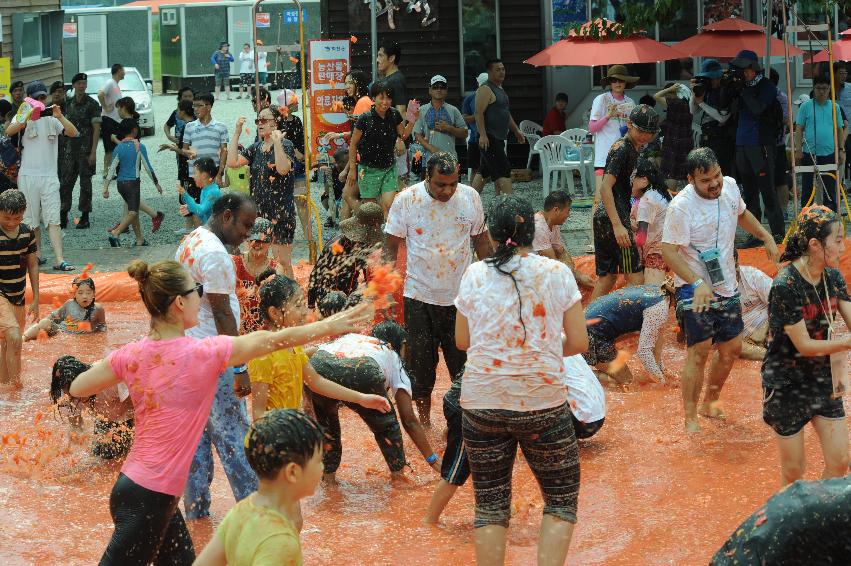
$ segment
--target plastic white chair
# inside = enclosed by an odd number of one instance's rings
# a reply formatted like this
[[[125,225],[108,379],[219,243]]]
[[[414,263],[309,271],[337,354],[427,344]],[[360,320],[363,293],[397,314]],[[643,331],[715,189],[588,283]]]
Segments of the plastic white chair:
[[[586,183],[586,168],[581,161],[568,161],[565,156],[572,151],[580,151],[580,147],[567,138],[560,135],[543,136],[535,145],[535,150],[540,155],[543,179],[543,192],[545,197],[551,193],[551,181],[554,174],[556,181],[555,186],[559,186],[558,177],[563,174],[567,181],[571,194],[574,193],[573,171],[579,171],[583,187]]]
[[[564,131],[560,135],[576,144],[580,149],[578,153],[572,155],[578,155],[579,160],[586,169],[587,179],[594,180],[594,152],[593,145],[585,144],[589,131],[579,128],[575,128]],[[592,193],[593,187],[586,185],[583,188],[583,194],[589,197]],[[567,159],[570,162],[575,160]]]
[[[533,156],[537,152],[534,148],[537,141],[541,139],[541,134],[543,130],[542,126],[530,120],[524,120],[520,122],[519,127],[524,136],[529,147],[529,151],[526,168],[530,169]]]

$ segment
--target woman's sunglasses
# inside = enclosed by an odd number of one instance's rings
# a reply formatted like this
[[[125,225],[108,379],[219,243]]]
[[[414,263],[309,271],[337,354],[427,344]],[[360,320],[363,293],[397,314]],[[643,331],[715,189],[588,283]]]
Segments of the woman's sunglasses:
[[[183,297],[187,296],[193,292],[197,292],[199,298],[203,297],[203,283],[196,283],[194,287],[188,290],[175,294],[175,298],[178,296]]]
[[[254,121],[255,125],[259,125],[263,123],[272,122],[276,119],[272,118],[256,118]]]

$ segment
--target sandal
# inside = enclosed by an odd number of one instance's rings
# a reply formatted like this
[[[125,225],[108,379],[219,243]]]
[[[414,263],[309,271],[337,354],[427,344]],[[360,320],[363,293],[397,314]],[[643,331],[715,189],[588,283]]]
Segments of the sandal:
[[[116,247],[121,247],[120,239],[110,234],[108,237],[109,242],[111,247],[115,248]]]
[[[38,258],[38,265],[41,266],[46,265],[48,260],[45,258]]]
[[[132,244],[132,247],[143,246],[149,246],[149,244],[147,240],[143,240],[143,241],[141,244],[135,243]]]
[[[64,261],[57,265],[53,266],[53,270],[58,271],[68,272],[77,270],[75,269],[77,268]]]

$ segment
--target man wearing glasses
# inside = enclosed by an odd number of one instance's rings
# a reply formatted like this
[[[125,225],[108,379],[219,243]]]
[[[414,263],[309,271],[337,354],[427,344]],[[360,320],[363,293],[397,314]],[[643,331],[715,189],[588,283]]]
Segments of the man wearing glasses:
[[[219,169],[215,181],[221,187],[223,170],[225,165],[228,139],[228,131],[225,125],[213,119],[211,112],[214,102],[214,98],[209,92],[195,97],[193,104],[196,119],[186,124],[183,137],[184,147],[189,147],[190,155],[188,163],[189,171],[193,170],[195,160],[204,157],[210,157]],[[197,201],[200,197],[200,189],[192,182],[187,190],[188,194]]]
[[[426,150],[421,157],[423,165],[427,162],[430,155],[441,151],[450,153],[457,158],[455,144],[458,139],[464,140],[468,133],[468,129],[460,110],[456,107],[446,102],[448,92],[447,79],[441,75],[436,75],[431,78],[429,93],[431,97],[431,101],[420,108],[420,114],[413,131],[417,142]]]

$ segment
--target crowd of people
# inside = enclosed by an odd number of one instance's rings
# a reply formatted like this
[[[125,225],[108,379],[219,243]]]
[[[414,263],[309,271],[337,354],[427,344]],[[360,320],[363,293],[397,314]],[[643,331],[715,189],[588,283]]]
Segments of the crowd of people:
[[[662,358],[666,324],[675,316],[687,354],[680,380],[685,432],[699,432],[702,418],[724,419],[721,391],[739,356],[762,361],[763,419],[777,435],[782,486],[802,478],[806,467],[803,427],[812,422],[824,455],[824,478],[848,474],[848,432],[842,398],[848,387],[847,353],[851,339],[837,333],[837,312],[850,325],[851,302],[839,264],[845,240],[835,199],[813,204],[809,195],[781,254],[777,244],[786,233],[776,175],[786,176],[785,134],[778,92],[752,52],[742,51],[726,71],[709,59],[689,87],[672,84],[637,106],[625,91],[638,82],[622,64],[610,67],[591,109],[589,131],[595,135],[596,196],[593,213],[596,280],[578,270],[560,234],[573,198],[560,190],[548,194],[540,210],[513,192],[506,146],[509,134],[524,139],[511,114],[502,61],[490,60],[476,90],[458,109],[447,102],[448,81],[440,74],[429,79],[429,104],[408,100],[399,45],[385,42],[378,51],[379,77],[372,84],[356,69],[345,77],[351,132],[327,135],[348,145],[328,171],[327,198],[340,206],[339,234],[317,257],[305,290],[295,281],[291,248],[304,194],[306,149],[294,91],[252,93],[258,137],[242,147],[246,118],[239,118],[232,131],[212,117],[216,95],[182,89],[165,129],[178,160],[180,212],[187,218],[187,231],[172,260],[128,265],[151,321],[149,333],[90,365],[65,355],[55,364],[49,395],[77,428],[84,410],[96,412],[94,453],[103,459],[124,458],[108,504],[115,528],[100,563],[240,564],[288,561],[300,565],[301,501],[323,481],[332,486],[343,457],[340,402],[366,422],[394,480],[403,477],[408,458],[402,428],[439,479],[423,521],[435,524],[458,488],[471,476],[475,498],[474,539],[478,564],[504,564],[511,507],[511,482],[518,445],[540,488],[544,504],[537,564],[563,565],[577,520],[580,451],[578,440],[596,435],[606,419],[604,384],[615,387],[634,380],[616,340],[638,331],[638,356],[649,380],[665,384],[678,379]],[[46,225],[60,271],[75,270],[62,258],[61,229],[67,222],[73,178],[90,172],[79,210],[91,211],[91,181],[98,138],[105,144],[104,197],[114,179],[127,210],[107,236],[114,247],[131,226],[138,246],[147,245],[137,217],[148,212],[156,231],[163,216],[140,200],[140,168],[160,187],[138,133],[134,107],[117,87],[124,69],[119,64],[99,95],[100,107],[85,95],[86,75],[75,75],[73,100],[7,125],[6,135],[21,135],[22,154],[16,189],[0,192],[0,333],[0,382],[20,384],[21,342],[61,332],[105,331],[107,318],[86,269],[73,283],[74,296],[39,321],[40,226]],[[827,106],[830,82],[814,80],[814,97],[799,107],[794,126],[812,163],[829,163],[846,138],[842,108]],[[185,522],[210,516],[214,447],[236,502],[198,559]],[[774,279],[737,261],[736,228],[746,231],[774,263],[787,262]],[[442,458],[429,429],[440,353],[452,382],[442,401],[447,431]],[[401,312],[364,286],[380,271],[399,265],[405,252]],[[470,184],[461,184],[456,141],[467,138],[479,162]],[[411,140],[423,147],[421,181],[409,186]],[[545,126],[555,134],[564,123],[567,98],[559,96]],[[46,102],[49,92],[41,82],[26,86],[29,99]],[[223,45],[211,61],[221,70],[234,60]],[[497,195],[486,211],[480,192],[493,179]],[[28,278],[34,297],[25,312],[24,291]],[[592,289],[584,307],[580,287]],[[35,323],[24,331],[27,310]]]

